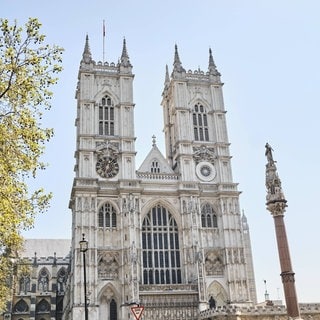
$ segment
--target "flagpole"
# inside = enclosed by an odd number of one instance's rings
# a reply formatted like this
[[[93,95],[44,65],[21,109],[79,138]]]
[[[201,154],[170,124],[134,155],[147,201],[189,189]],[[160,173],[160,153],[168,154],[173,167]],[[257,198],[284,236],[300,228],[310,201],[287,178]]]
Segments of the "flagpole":
[[[103,61],[102,61],[104,65],[105,59],[105,20],[103,20]]]

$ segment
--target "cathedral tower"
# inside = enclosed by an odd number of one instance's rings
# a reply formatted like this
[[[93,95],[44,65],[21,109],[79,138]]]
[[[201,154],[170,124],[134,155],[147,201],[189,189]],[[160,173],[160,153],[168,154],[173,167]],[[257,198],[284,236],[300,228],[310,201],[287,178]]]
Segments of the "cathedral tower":
[[[84,319],[83,268],[79,247],[83,232],[89,243],[86,260],[89,319],[128,320],[130,311],[129,306],[139,304],[145,306],[144,319],[196,319],[199,311],[228,304],[249,305],[256,302],[256,296],[248,225],[245,217],[240,215],[239,192],[232,178],[231,164],[221,80],[210,50],[208,71],[187,71],[183,68],[176,45],[171,77],[167,66],[162,100],[166,153],[164,157],[158,148],[154,136],[150,151],[138,169],[135,168],[133,80],[132,68],[124,41],[121,57],[118,63],[96,63],[92,58],[87,37],[79,72],[79,80],[76,93],[77,102],[77,138],[75,176],[70,203],[73,219],[73,233],[71,277],[66,307],[65,319]]]

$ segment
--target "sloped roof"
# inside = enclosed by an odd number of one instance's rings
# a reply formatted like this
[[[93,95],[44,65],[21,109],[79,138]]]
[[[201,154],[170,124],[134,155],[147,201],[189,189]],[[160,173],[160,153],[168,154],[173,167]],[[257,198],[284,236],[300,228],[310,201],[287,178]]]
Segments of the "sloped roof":
[[[151,172],[152,162],[156,160],[157,161],[161,171],[161,173],[170,174],[174,174],[174,172],[169,165],[167,161],[158,148],[154,143],[151,150],[145,159],[142,163],[138,170],[138,172]]]
[[[70,253],[71,243],[71,239],[25,239],[24,249],[21,253],[20,257],[30,258],[34,257],[36,252],[37,257],[53,257],[55,252],[57,257],[66,257]]]

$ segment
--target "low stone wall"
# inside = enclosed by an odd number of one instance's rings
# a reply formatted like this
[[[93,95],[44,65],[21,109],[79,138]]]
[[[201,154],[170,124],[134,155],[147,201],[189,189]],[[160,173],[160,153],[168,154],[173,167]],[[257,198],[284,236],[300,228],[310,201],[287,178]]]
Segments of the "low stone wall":
[[[263,306],[247,307],[227,306],[219,307],[215,309],[207,310],[200,312],[198,320],[240,320],[283,320],[288,319],[285,306]],[[320,304],[300,304],[300,315],[302,319],[307,320],[320,320]]]

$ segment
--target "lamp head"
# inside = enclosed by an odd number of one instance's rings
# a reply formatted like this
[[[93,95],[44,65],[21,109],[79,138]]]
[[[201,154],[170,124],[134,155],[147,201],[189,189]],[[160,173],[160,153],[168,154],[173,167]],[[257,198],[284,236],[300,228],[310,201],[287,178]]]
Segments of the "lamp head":
[[[86,235],[82,234],[83,237],[81,241],[79,241],[80,249],[81,252],[86,252],[88,249],[88,242],[85,238],[85,236]]]

